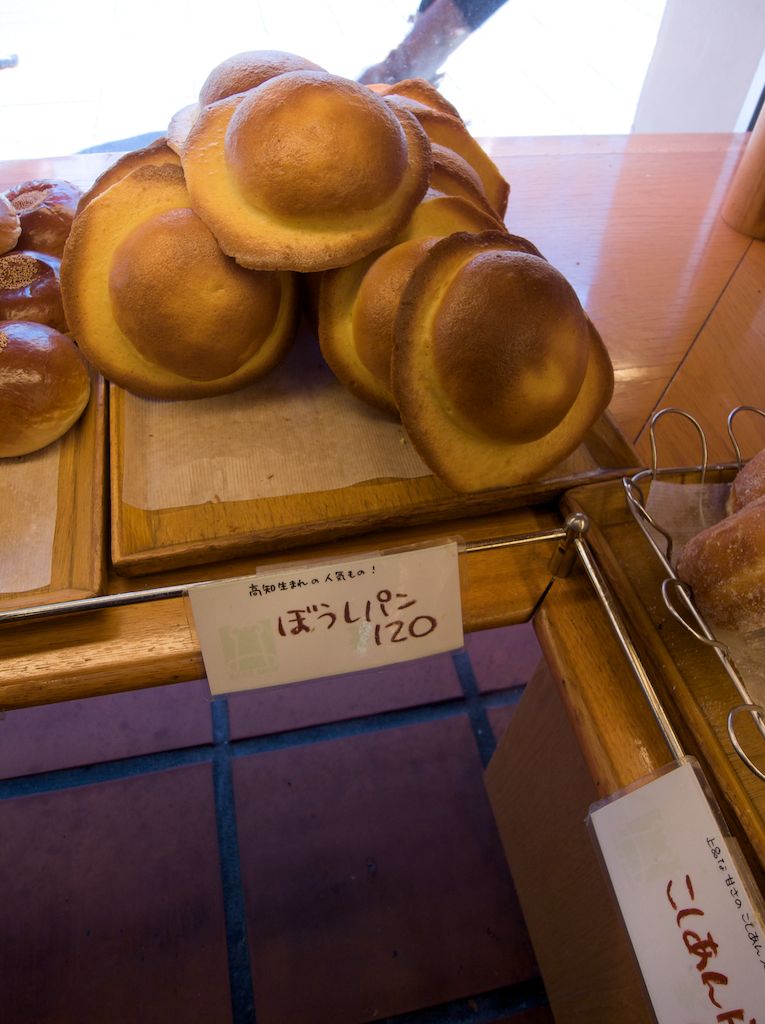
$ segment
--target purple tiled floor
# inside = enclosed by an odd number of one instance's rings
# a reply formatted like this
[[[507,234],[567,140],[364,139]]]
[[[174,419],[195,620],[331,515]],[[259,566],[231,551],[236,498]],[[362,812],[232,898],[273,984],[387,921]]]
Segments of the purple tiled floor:
[[[546,1006],[538,972],[484,789],[482,765],[491,750],[491,732],[499,738],[537,661],[536,639],[525,626],[466,636],[466,651],[361,674],[333,677],[211,701],[205,680],[9,713],[0,723],[0,874],[5,900],[0,922],[0,1022],[14,1024],[215,1022],[225,1024],[359,1024],[407,1013],[406,1022],[455,1020],[449,1001],[458,1001],[462,1020],[480,1002],[482,1019],[498,1024],[551,1024]]]
[[[0,721],[0,778],[7,778],[207,743],[212,741],[209,688],[204,680],[10,711]]]
[[[531,622],[518,625],[470,633],[465,636],[465,646],[470,658],[478,687],[483,694],[512,687],[526,685],[542,655]]]
[[[6,800],[0,804],[0,879],[3,909],[0,918],[0,976],[2,980],[2,1024],[136,1024],[168,1024],[175,1021],[224,1024],[231,1019],[225,931],[210,765],[200,765],[90,786]]]
[[[241,857],[259,1024],[332,1024],[367,1021],[501,987],[536,975],[535,964],[483,787],[482,770],[467,717],[455,717],[234,760],[234,777]]]
[[[459,697],[462,690],[450,655],[439,655],[421,660],[362,673],[353,673],[229,696],[229,712],[232,738],[236,739],[337,721]]]

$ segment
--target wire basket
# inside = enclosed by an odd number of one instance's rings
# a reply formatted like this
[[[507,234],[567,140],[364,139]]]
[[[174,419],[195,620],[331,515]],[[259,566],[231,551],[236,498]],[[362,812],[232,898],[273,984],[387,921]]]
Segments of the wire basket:
[[[741,448],[735,434],[735,418],[745,412],[765,417],[765,411],[753,406],[737,406],[727,416],[727,429],[735,457],[733,462],[709,465],[707,440],[702,427],[694,417],[684,410],[673,407],[662,409],[653,416],[650,425],[651,467],[622,480],[628,507],[659,561],[666,575],[661,585],[662,600],[668,612],[700,643],[712,649],[742,700],[728,710],[726,722],[727,730],[732,746],[745,765],[759,779],[765,783],[765,772],[753,762],[736,733],[736,726],[743,714],[752,715],[761,735],[765,738],[765,707],[753,700],[728,645],[717,638],[696,606],[691,589],[677,574],[671,561],[676,548],[675,537],[649,512],[641,483],[656,481],[669,474],[696,473],[703,490],[713,470],[717,474],[729,474],[731,479],[744,463]],[[656,426],[668,414],[686,418],[698,432],[701,446],[701,461],[697,466],[678,469],[661,469],[658,464]]]

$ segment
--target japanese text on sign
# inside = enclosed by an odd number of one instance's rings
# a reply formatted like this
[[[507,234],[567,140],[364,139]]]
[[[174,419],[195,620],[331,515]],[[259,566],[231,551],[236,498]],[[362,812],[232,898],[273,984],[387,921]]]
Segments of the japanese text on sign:
[[[310,566],[191,588],[189,597],[212,692],[227,692],[349,672],[427,656],[462,646],[462,625],[456,544],[452,543],[336,564]]]
[[[758,910],[742,879],[734,856],[690,759],[592,810],[590,819],[656,1015],[660,1021],[704,1020],[714,1024],[765,1024],[765,966]]]

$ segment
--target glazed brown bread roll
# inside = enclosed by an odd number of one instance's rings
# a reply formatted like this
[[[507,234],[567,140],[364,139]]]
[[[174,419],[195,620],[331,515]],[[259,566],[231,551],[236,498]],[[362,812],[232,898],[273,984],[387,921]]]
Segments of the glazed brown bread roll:
[[[21,233],[16,247],[61,257],[82,192],[78,187],[67,181],[52,179],[35,179],[20,183],[7,190],[5,194],[16,210],[20,221]]]
[[[765,495],[747,504],[715,525],[697,534],[684,548],[675,567],[681,579],[690,586],[696,606],[711,626],[747,633],[765,627]]]
[[[91,384],[87,364],[69,337],[47,326],[23,321],[2,321],[0,325],[0,458],[23,456],[38,450],[61,438],[76,422],[88,404]]]
[[[64,332],[68,329],[63,307],[60,284],[60,260],[56,257],[42,253],[16,250],[0,257],[0,320],[16,319],[38,322]]]

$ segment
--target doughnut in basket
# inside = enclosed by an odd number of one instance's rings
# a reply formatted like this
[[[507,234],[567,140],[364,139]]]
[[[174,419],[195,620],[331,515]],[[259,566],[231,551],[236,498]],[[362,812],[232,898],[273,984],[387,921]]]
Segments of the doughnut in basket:
[[[4,193],[18,213],[21,231],[17,244],[19,249],[36,251],[60,257],[74,218],[81,192],[78,187],[67,181],[55,179],[35,179],[18,183]]]
[[[678,559],[676,570],[679,577],[690,586],[696,606],[711,627],[745,633],[765,629],[765,450],[750,460],[738,473],[732,484],[730,500],[731,513],[714,525],[699,532],[684,547]]]
[[[607,351],[568,281],[541,256],[521,249],[514,238],[498,231],[477,234],[457,233],[434,243],[418,262],[405,287],[397,315],[392,366],[393,395],[403,424],[422,459],[453,491],[468,492],[518,485],[538,478],[574,451],[609,402],[613,391],[613,371]]]
[[[68,329],[63,307],[60,283],[60,261],[57,257],[43,253],[16,249],[0,257],[0,320],[16,319],[38,322],[64,332]]]
[[[191,209],[180,166],[142,166],[121,178],[90,202],[75,219],[62,262],[62,294],[71,330],[84,355],[105,378],[139,395],[170,399],[186,399],[223,394],[245,386],[274,367],[294,337],[297,314],[295,278],[290,272],[252,272],[241,267],[223,253],[207,227]]]
[[[0,458],[17,457],[33,453],[59,439],[75,424],[87,405],[90,396],[91,380],[87,365],[70,337],[46,325],[18,320],[0,321]]]
[[[244,266],[261,270],[286,269],[308,273],[346,265],[393,241],[425,193],[432,165],[430,145],[416,118],[406,110],[396,110],[365,86],[321,71],[295,71],[277,75],[256,88],[223,99],[203,107],[182,149],[182,162],[192,208],[213,232],[223,250]]]

